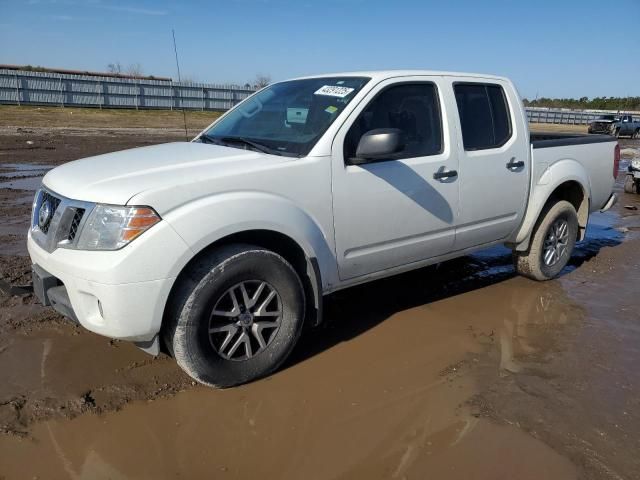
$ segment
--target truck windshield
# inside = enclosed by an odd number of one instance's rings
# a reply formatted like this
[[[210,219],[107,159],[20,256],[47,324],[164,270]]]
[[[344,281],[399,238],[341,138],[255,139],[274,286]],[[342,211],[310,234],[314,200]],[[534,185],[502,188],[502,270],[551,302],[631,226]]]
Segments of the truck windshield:
[[[292,156],[303,156],[307,154],[327,129],[358,92],[370,79],[365,77],[323,77],[288,81],[274,84],[259,92],[232,110],[200,137],[202,142],[208,142],[240,148],[250,148],[271,153]]]
[[[608,120],[615,121],[616,119],[617,118],[613,115],[602,115],[597,118],[600,120]]]

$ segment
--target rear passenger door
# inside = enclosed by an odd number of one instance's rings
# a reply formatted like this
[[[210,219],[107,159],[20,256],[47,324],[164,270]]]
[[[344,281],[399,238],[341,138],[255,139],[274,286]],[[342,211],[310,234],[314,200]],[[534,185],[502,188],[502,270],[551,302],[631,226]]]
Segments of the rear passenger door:
[[[453,87],[457,108],[459,156],[460,209],[454,250],[460,250],[485,244],[507,238],[520,224],[524,214],[529,187],[529,145],[526,126],[519,99],[514,90],[508,83],[492,79],[471,81],[463,78],[453,80]]]

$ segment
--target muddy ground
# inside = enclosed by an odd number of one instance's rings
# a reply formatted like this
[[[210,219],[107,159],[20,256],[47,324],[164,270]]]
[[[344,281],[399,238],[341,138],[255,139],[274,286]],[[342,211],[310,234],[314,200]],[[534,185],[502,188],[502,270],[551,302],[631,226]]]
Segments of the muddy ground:
[[[587,240],[579,245],[570,265],[557,280],[539,284],[514,275],[508,250],[499,248],[334,294],[326,299],[325,324],[305,336],[284,369],[268,378],[239,388],[217,391],[194,385],[166,355],[152,359],[128,343],[113,341],[87,332],[37,304],[29,292],[30,263],[24,245],[34,187],[47,168],[84,156],[184,138],[179,130],[0,127],[0,434],[0,478],[255,478],[414,478],[535,479],[545,478],[640,479],[640,320],[639,307],[640,214],[624,206],[640,207],[640,197],[624,194],[611,212],[593,216]],[[638,154],[639,144],[622,141],[626,158]]]

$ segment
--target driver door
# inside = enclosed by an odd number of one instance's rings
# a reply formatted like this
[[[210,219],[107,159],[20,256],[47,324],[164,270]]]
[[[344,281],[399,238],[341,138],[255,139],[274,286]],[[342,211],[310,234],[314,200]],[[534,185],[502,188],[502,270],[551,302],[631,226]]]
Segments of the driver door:
[[[388,80],[377,85],[352,113],[338,132],[332,147],[333,204],[336,248],[340,278],[344,280],[378,272],[449,253],[453,248],[458,209],[457,155],[450,142],[452,126],[447,119],[454,116],[446,113],[456,107],[445,94],[443,78],[422,76]],[[397,154],[356,165],[351,162],[361,137],[365,132],[380,128],[396,128],[402,131],[406,139],[406,147]]]

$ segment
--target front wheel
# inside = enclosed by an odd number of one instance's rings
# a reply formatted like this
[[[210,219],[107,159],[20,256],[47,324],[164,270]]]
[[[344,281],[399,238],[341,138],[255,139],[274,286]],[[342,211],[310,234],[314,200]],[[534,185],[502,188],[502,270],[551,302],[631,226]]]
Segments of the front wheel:
[[[578,220],[576,211],[573,205],[566,201],[562,200],[545,207],[534,229],[528,252],[514,252],[514,264],[518,273],[529,278],[541,281],[552,279],[558,275],[566,265],[573,251],[578,233]]]
[[[632,136],[633,139],[640,139],[640,129],[636,129]]]
[[[224,388],[252,381],[272,373],[282,364],[292,350],[300,335],[304,318],[304,296],[302,284],[293,267],[282,256],[263,248],[247,245],[230,245],[206,254],[185,274],[181,276],[167,312],[164,340],[180,367],[198,382],[211,386]]]

